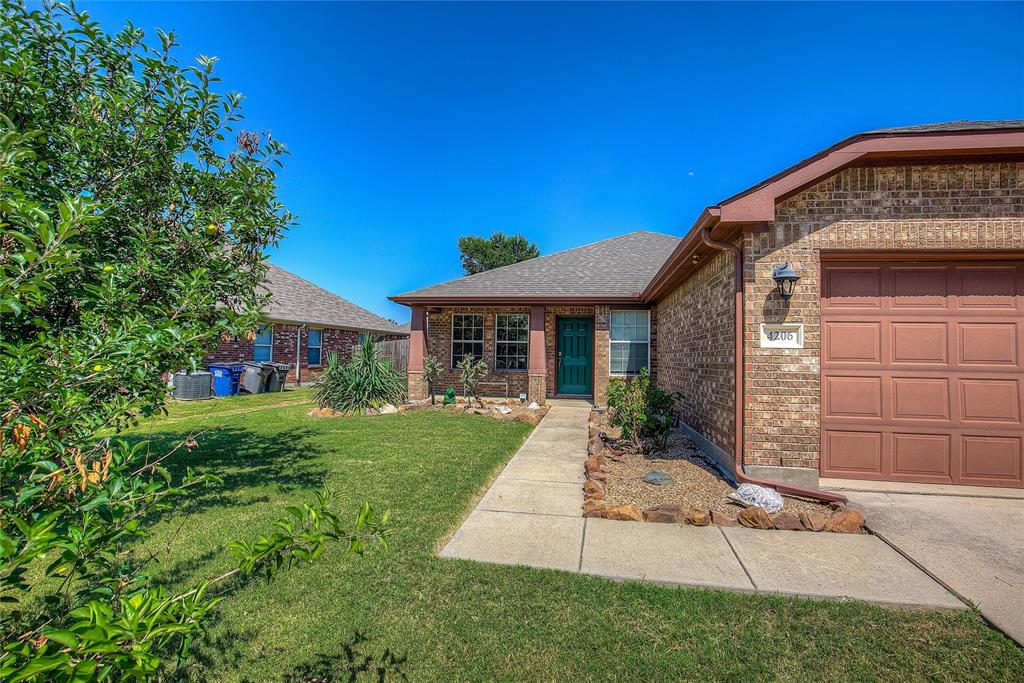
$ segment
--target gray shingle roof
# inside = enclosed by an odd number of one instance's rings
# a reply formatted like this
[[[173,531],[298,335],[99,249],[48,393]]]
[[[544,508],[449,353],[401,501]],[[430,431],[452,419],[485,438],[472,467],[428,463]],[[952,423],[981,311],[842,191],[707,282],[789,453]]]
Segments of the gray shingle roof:
[[[1005,120],[983,121],[959,120],[960,121],[945,122],[898,127],[884,128],[867,131],[864,135],[889,134],[911,134],[937,132],[986,131],[1012,129],[1019,129],[1024,128],[1024,120]]]
[[[636,231],[617,237],[415,290],[392,298],[398,300],[408,297],[440,297],[452,299],[482,297],[632,297],[642,291],[680,241],[678,237],[642,231]]]
[[[268,319],[275,321],[312,324],[326,327],[394,334],[408,333],[401,327],[300,277],[272,264],[268,264],[266,284],[272,298],[264,313]]]

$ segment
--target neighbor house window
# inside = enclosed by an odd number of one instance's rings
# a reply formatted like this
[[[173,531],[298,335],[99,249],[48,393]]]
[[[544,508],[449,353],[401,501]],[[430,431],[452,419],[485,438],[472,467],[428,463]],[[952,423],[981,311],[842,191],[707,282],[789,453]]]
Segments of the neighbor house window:
[[[628,375],[637,374],[643,368],[649,367],[650,345],[650,324],[649,311],[639,310],[635,311],[612,311],[610,317],[611,328],[610,333],[610,373],[614,375]]]
[[[496,316],[496,325],[495,366],[497,370],[507,370],[516,371],[528,369],[528,354],[529,318],[527,314],[504,314]]]
[[[318,329],[309,329],[307,343],[307,364],[310,366],[317,366],[321,365],[322,351],[322,330]]]
[[[259,362],[271,362],[272,354],[273,330],[272,326],[260,326],[256,331],[256,337],[254,343],[253,360]]]
[[[484,319],[483,315],[467,314],[454,314],[452,318],[452,365],[453,369],[466,355],[472,355],[478,359],[483,359],[483,333]]]

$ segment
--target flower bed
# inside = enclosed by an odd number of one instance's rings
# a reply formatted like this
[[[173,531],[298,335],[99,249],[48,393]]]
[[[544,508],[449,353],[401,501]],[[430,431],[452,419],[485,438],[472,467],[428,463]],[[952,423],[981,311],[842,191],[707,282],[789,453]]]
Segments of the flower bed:
[[[607,412],[593,411],[590,418],[590,437],[586,465],[587,482],[584,486],[584,516],[634,521],[732,526],[739,525],[753,528],[861,533],[864,518],[857,510],[839,506],[831,506],[791,496],[783,496],[783,510],[771,516],[759,507],[745,508],[728,497],[735,489],[700,452],[689,438],[674,430],[664,450],[657,453],[631,452],[614,427],[609,424]],[[652,472],[668,475],[669,482],[660,484],[649,483],[643,478]]]

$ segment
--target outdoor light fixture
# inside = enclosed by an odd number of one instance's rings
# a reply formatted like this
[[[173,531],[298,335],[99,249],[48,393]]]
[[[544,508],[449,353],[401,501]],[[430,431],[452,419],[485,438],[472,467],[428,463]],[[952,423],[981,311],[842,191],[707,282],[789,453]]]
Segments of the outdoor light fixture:
[[[794,292],[795,286],[800,277],[787,261],[781,265],[775,267],[773,271],[773,278],[777,285],[778,293],[783,300],[787,300],[791,298]]]

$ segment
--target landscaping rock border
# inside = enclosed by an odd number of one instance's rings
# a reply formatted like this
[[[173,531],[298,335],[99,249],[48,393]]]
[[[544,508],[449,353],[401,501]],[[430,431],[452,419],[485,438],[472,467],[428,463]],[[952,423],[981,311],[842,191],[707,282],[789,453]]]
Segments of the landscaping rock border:
[[[537,407],[524,406],[516,399],[495,401],[484,401],[482,405],[469,406],[464,403],[445,405],[441,403],[432,404],[428,401],[413,401],[404,403],[397,406],[387,405],[378,410],[368,409],[366,415],[404,414],[424,410],[432,410],[481,415],[502,421],[518,421],[537,425],[549,410],[549,406],[540,406],[530,404]],[[315,408],[309,411],[308,416],[315,418],[330,418],[351,416],[351,413],[344,413],[328,408]]]
[[[834,506],[830,515],[814,512],[801,512],[797,515],[782,510],[773,517],[760,507],[743,508],[735,517],[717,510],[706,510],[669,505],[661,505],[643,510],[632,504],[607,506],[603,503],[605,496],[605,484],[608,474],[607,457],[622,457],[626,452],[613,447],[607,434],[601,431],[594,423],[598,411],[591,411],[587,451],[588,456],[584,464],[585,475],[583,513],[583,517],[625,521],[657,523],[683,523],[698,526],[715,525],[729,527],[737,525],[752,529],[846,533],[855,534],[863,533],[865,518],[858,510],[844,506]]]

